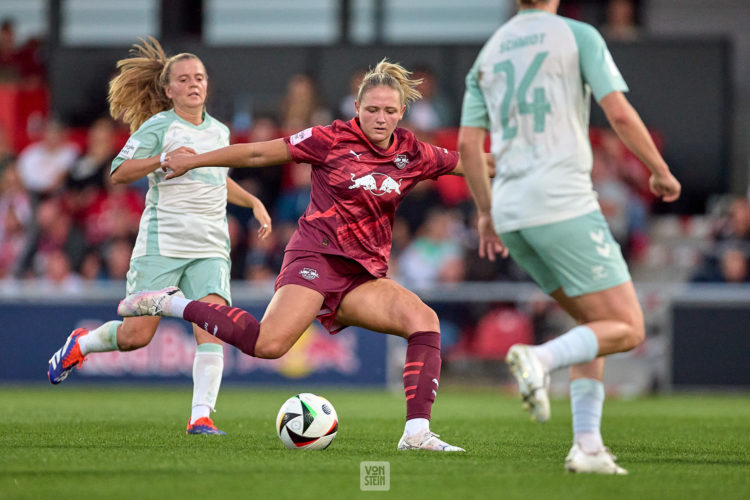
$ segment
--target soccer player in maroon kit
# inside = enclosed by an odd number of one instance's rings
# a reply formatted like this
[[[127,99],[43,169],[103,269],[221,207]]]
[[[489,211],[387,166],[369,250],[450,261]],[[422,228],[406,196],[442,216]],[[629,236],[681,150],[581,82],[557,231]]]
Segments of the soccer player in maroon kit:
[[[261,322],[242,309],[185,300],[176,288],[134,294],[123,301],[117,311],[122,315],[164,315],[183,318],[196,324],[249,355],[262,358],[277,358],[287,353],[316,317],[333,334],[350,325],[407,338],[408,345],[403,375],[407,409],[405,430],[397,449],[424,449],[440,451],[465,451],[442,441],[428,428],[431,409],[437,391],[441,364],[439,322],[437,314],[414,294],[386,276],[392,241],[392,224],[398,203],[420,181],[451,173],[462,174],[458,153],[418,141],[411,132],[397,127],[409,103],[422,97],[415,88],[421,81],[409,79],[410,73],[399,65],[383,60],[363,78],[355,104],[357,116],[348,122],[338,121],[328,126],[316,126],[285,138],[266,142],[237,144],[200,155],[169,156],[161,165],[171,171],[167,178],[179,176],[191,169],[204,166],[259,167],[296,161],[312,164],[311,201],[286,249],[283,264],[275,285],[275,292]]]

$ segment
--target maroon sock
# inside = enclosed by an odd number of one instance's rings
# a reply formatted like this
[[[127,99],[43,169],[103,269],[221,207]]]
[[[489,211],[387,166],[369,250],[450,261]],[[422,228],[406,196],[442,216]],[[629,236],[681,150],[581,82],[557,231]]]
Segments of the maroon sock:
[[[183,313],[183,318],[194,323],[223,341],[239,349],[244,353],[254,357],[255,346],[258,338],[260,326],[256,318],[241,309],[218,304],[195,301],[191,301],[186,307]]]
[[[406,419],[419,418],[430,419],[431,408],[436,395],[441,366],[440,343],[440,332],[417,332],[409,336],[403,375],[403,380],[406,399],[407,412]]]

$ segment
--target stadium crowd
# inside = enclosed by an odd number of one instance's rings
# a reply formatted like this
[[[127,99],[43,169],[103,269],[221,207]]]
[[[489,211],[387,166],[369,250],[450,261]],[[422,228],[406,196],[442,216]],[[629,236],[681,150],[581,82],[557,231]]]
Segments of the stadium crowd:
[[[129,185],[114,185],[109,178],[111,162],[128,137],[127,127],[107,117],[98,118],[85,129],[68,129],[53,117],[40,121],[37,116],[27,124],[28,144],[18,148],[17,131],[0,129],[0,280],[36,280],[53,290],[74,291],[87,282],[125,279],[147,187],[145,180]],[[493,263],[478,257],[473,204],[464,180],[448,176],[432,183],[423,183],[402,202],[395,221],[390,276],[416,287],[467,281],[528,281],[528,276],[509,259]],[[258,239],[251,210],[230,206],[228,210],[233,280],[264,281],[275,279],[283,258],[283,250],[310,198],[310,165],[290,163],[281,169],[272,167],[235,170],[229,175],[264,202],[273,216],[275,230],[267,240]],[[611,130],[591,130],[594,159],[593,179],[602,210],[631,267],[652,259],[650,220],[654,200],[647,188],[648,171],[624,146]],[[693,256],[695,271],[688,279],[704,282],[750,282],[750,202],[744,198],[728,199],[716,204],[700,255]],[[251,117],[246,127],[234,127],[232,142],[253,142],[278,138],[336,118],[348,119],[353,116],[353,96],[341,96],[332,107],[323,102],[313,76],[299,73],[290,79],[277,113]],[[425,98],[408,110],[403,126],[414,131],[421,140],[455,150],[459,107],[458,97],[444,95],[430,65],[414,66],[415,77],[424,79],[419,89]],[[45,88],[43,48],[36,39],[16,48],[11,21],[0,25],[0,83],[26,89]],[[602,29],[606,36],[628,40],[638,36],[626,2],[611,2],[616,5]],[[352,88],[356,88],[364,70],[351,74]],[[463,329],[459,314],[455,314],[458,332]],[[531,312],[522,322],[536,318]]]

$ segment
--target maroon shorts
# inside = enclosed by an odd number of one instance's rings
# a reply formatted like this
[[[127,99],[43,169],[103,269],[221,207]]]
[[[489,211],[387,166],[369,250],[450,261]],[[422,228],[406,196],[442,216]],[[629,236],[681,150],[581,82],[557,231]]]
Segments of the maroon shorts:
[[[350,291],[364,283],[378,278],[371,274],[360,264],[356,261],[342,256],[299,250],[288,250],[285,254],[281,269],[275,283],[275,291],[287,284],[295,284],[312,289],[323,295],[324,299],[323,305],[317,317],[323,326],[332,334],[337,333],[347,326],[336,322],[335,317],[342,300]]]

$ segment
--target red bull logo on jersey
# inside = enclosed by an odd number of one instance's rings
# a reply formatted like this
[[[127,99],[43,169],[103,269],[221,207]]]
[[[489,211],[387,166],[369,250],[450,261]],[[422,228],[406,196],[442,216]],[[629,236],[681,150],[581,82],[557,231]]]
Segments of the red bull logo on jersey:
[[[377,196],[381,196],[388,193],[395,192],[399,195],[401,195],[400,187],[402,182],[402,180],[397,181],[385,174],[377,173],[367,174],[359,178],[355,178],[355,174],[351,173],[352,185],[349,186],[349,189],[361,188]]]

